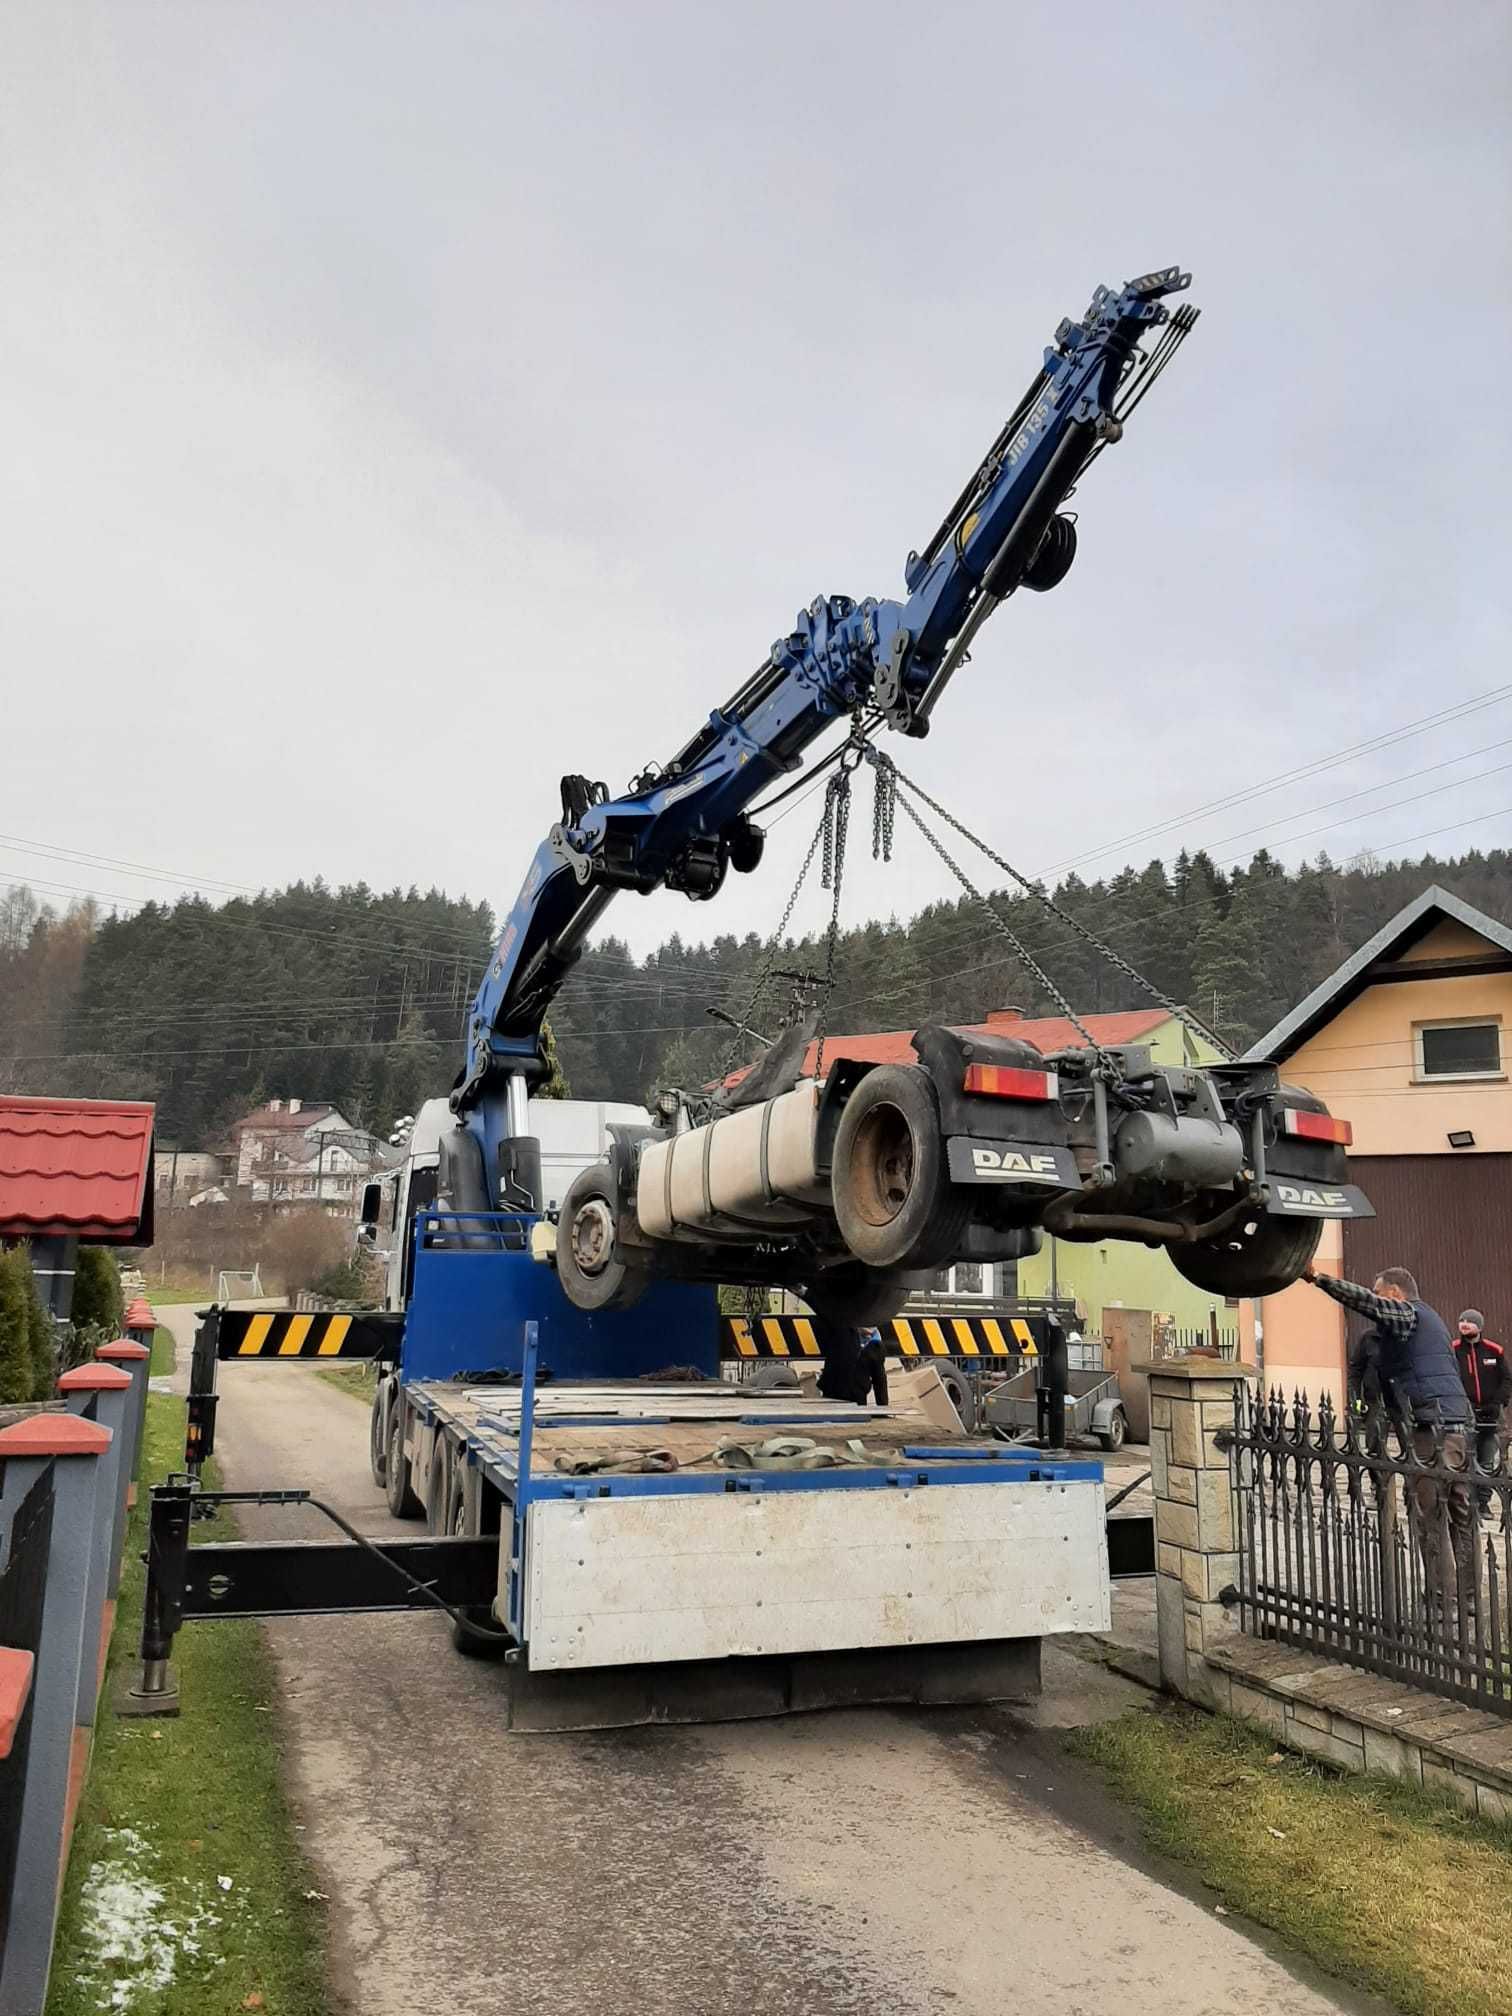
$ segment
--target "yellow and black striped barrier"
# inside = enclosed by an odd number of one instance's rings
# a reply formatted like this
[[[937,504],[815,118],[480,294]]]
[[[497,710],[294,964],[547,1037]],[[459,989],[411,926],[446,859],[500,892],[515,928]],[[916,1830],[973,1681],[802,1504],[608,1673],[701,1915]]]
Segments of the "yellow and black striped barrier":
[[[399,1320],[368,1311],[255,1311],[222,1309],[214,1313],[218,1322],[216,1357],[222,1361],[244,1359],[369,1359],[394,1355]]]
[[[944,1314],[937,1316],[902,1315],[878,1326],[885,1350],[903,1358],[954,1357],[998,1359],[1038,1355],[1039,1343],[1029,1320],[1023,1317]],[[769,1358],[821,1358],[823,1351],[813,1322],[808,1316],[784,1315],[721,1318],[721,1357],[730,1360]]]

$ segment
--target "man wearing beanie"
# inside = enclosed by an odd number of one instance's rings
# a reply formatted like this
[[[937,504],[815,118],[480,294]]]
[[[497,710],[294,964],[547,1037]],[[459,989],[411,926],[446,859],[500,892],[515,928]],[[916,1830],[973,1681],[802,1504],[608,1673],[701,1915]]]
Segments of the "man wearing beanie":
[[[1453,1349],[1460,1376],[1476,1420],[1476,1459],[1481,1470],[1492,1471],[1499,1467],[1503,1409],[1512,1398],[1512,1369],[1502,1345],[1484,1336],[1484,1316],[1478,1309],[1466,1309],[1460,1315]],[[1478,1508],[1483,1514],[1491,1502],[1490,1491],[1477,1492]]]

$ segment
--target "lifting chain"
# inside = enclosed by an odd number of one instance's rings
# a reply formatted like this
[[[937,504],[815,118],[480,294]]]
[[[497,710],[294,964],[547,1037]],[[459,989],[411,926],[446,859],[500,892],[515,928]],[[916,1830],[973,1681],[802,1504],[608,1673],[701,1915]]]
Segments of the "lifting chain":
[[[893,764],[878,762],[873,758],[873,810],[872,859],[891,864],[897,799],[897,773]]]
[[[1233,1059],[1235,1052],[1224,1039],[1161,990],[1127,960],[991,848],[914,781],[903,774],[885,753],[872,747],[867,757],[878,769],[892,772],[894,793],[899,786],[926,805],[1009,876],[1020,889],[1097,952],[1106,961],[1145,992],[1184,1027],[1218,1049],[1223,1058]],[[969,893],[985,908],[1001,932],[1018,944],[987,900],[977,891],[905,799],[902,806]],[[1020,956],[1094,1050],[1099,1049],[1057,988],[1045,978],[1041,968],[1020,949]]]
[[[810,842],[782,915],[770,939],[750,995],[733,1036],[719,1075],[722,1084],[739,1065],[742,1040],[769,983],[786,938],[788,927],[803,887],[816,855],[824,844],[827,858],[832,841],[830,829],[830,807],[827,795],[823,814]]]
[[[1080,1036],[1095,1058],[1102,1062],[1105,1053],[1071,1003],[983,894],[973,883],[906,797],[901,802],[902,809],[983,912],[995,931],[1007,942],[1024,968],[1029,972]]]
[[[865,740],[858,726],[825,790],[823,887],[832,893],[831,911],[826,937],[826,957],[818,1010],[816,1055],[813,1076],[822,1080],[824,1050],[828,1017],[834,986],[839,928],[850,811],[852,774],[870,745]]]

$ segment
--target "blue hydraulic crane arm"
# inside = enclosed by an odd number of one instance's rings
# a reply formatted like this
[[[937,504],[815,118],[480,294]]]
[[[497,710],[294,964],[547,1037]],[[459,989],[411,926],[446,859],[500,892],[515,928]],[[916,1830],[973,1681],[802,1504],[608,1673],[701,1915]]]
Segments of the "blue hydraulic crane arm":
[[[867,708],[905,734],[927,733],[931,711],[988,614],[1019,586],[1045,591],[1062,579],[1076,551],[1076,525],[1058,511],[1090,458],[1121,435],[1123,420],[1196,321],[1196,310],[1161,305],[1192,277],[1174,266],[1145,275],[1119,290],[1099,288],[1081,322],[1062,322],[1040,372],[926,547],[907,558],[904,601],[823,597],[812,604],[754,674],[667,764],[649,768],[618,798],[580,776],[562,778],[562,817],[536,852],[471,1009],[465,1063],[451,1101],[458,1113],[478,1104],[490,1083],[533,1064],[548,1004],[616,891],[671,887],[698,901],[716,894],[729,867],[748,873],[760,860],[762,837],[746,810],[774,777],[799,768],[803,753],[836,718]]]

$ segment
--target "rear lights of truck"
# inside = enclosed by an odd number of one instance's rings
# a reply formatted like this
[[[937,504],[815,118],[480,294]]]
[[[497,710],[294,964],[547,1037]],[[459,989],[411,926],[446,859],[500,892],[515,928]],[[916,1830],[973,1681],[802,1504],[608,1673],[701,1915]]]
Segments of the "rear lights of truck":
[[[1295,1138],[1347,1146],[1353,1142],[1352,1123],[1325,1114],[1289,1108],[1282,1113],[1282,1131]]]
[[[972,1063],[966,1068],[963,1086],[964,1093],[1016,1100],[1046,1102],[1058,1099],[1058,1075],[1054,1072]]]

